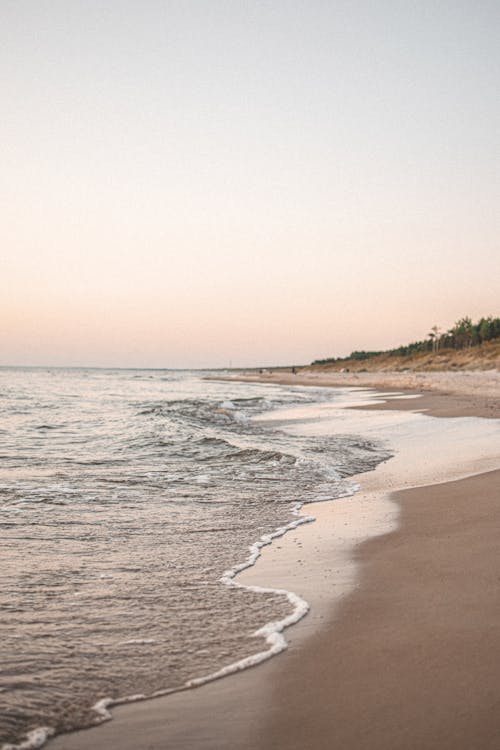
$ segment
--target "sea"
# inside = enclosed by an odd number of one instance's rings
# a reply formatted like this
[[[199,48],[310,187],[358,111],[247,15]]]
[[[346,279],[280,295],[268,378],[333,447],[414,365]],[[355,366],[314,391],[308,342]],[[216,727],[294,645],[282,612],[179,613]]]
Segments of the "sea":
[[[335,389],[219,381],[222,373],[165,370],[29,368],[0,368],[0,748],[4,749],[40,747],[49,736],[108,720],[113,705],[185,689],[264,660],[286,647],[284,629],[307,613],[308,604],[293,593],[238,584],[237,573],[257,561],[262,545],[311,518],[299,509],[305,504],[353,495],[357,487],[348,477],[371,469],[389,456],[386,447],[355,434],[312,435],[283,429],[282,410],[334,402],[340,396]]]

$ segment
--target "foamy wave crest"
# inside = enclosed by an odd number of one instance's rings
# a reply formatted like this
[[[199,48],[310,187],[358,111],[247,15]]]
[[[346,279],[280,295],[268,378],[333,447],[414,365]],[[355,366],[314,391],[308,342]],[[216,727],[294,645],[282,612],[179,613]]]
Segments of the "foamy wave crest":
[[[256,665],[282,652],[288,645],[283,633],[286,628],[296,623],[309,612],[309,604],[295,593],[284,589],[248,585],[237,582],[234,578],[242,571],[253,566],[261,555],[261,549],[270,544],[277,538],[305,523],[309,523],[315,520],[313,516],[300,514],[303,503],[297,503],[292,509],[292,514],[296,516],[295,520],[277,529],[272,533],[264,535],[256,542],[249,547],[249,555],[246,561],[226,571],[219,581],[229,587],[245,589],[257,593],[281,595],[286,597],[294,609],[291,614],[280,620],[270,622],[255,631],[254,636],[264,638],[269,648],[223,667],[215,672],[190,680],[180,687],[156,691],[150,696],[141,695],[129,696],[118,699],[104,698],[94,705],[93,709],[98,715],[98,723],[113,718],[109,708],[127,703],[163,696],[202,685]],[[353,486],[352,493],[356,490]]]
[[[288,645],[283,633],[286,628],[296,623],[304,617],[309,610],[309,603],[293,592],[283,589],[278,589],[238,583],[235,578],[240,572],[254,565],[260,556],[262,548],[272,543],[274,539],[282,536],[291,530],[303,524],[312,522],[316,519],[310,515],[304,515],[300,513],[303,503],[297,503],[292,510],[293,515],[298,516],[295,520],[284,526],[280,527],[274,532],[263,536],[256,542],[249,547],[250,554],[246,561],[230,569],[223,574],[220,581],[230,587],[245,589],[253,592],[286,596],[294,608],[293,613],[278,621],[269,622],[254,633],[254,637],[264,637],[269,647],[265,650],[257,653],[226,666],[215,672],[203,677],[193,679],[186,683],[187,688],[196,687],[256,665],[278,654],[286,649]],[[344,496],[352,495],[359,489],[359,485],[352,483],[350,487],[345,489]]]
[[[191,680],[185,685],[189,688],[195,687],[256,665],[287,649],[287,642],[283,635],[283,631],[291,625],[296,623],[309,612],[309,604],[303,599],[293,592],[282,589],[241,584],[234,580],[239,573],[255,564],[261,553],[262,548],[272,543],[274,539],[282,536],[291,530],[305,523],[309,523],[315,520],[313,516],[306,516],[299,514],[303,503],[297,503],[291,511],[298,518],[270,534],[264,535],[256,542],[249,547],[250,554],[246,561],[230,569],[223,574],[220,581],[230,587],[245,589],[253,592],[286,596],[294,608],[293,612],[281,620],[268,623],[254,633],[254,637],[264,637],[269,647],[265,650],[257,653],[226,666],[215,672],[205,676]]]
[[[31,731],[26,735],[26,739],[20,743],[16,744],[7,743],[2,745],[1,750],[35,750],[43,746],[51,736],[55,735],[55,730],[50,727],[40,727]]]

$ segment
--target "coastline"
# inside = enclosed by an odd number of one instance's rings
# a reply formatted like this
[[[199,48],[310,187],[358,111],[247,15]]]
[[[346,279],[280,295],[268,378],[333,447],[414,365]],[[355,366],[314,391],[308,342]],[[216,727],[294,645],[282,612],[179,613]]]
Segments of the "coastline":
[[[392,399],[388,404],[379,399],[369,409],[417,409],[433,416],[446,417],[471,416],[487,418],[498,418],[500,414],[500,372],[491,370],[480,372],[476,371],[456,372],[452,371],[420,372],[324,372],[312,370],[300,370],[295,374],[281,370],[260,373],[243,371],[230,375],[222,376],[217,380],[236,381],[269,384],[296,385],[319,387],[370,389],[376,390],[382,396],[395,391],[418,396],[418,406],[403,399]]]
[[[331,747],[331,726],[322,737],[318,724],[332,714],[328,707],[331,697],[314,674],[335,671],[331,655],[317,653],[321,643],[332,641],[332,627],[337,629],[352,601],[368,602],[365,570],[371,570],[371,556],[365,549],[379,541],[393,550],[398,533],[405,538],[404,511],[396,531],[396,519],[402,508],[399,495],[388,496],[389,491],[400,488],[395,475],[407,474],[409,458],[404,449],[394,467],[393,459],[369,474],[362,475],[362,489],[349,506],[349,499],[307,506],[307,512],[319,518],[317,523],[304,526],[265,550],[257,565],[239,577],[240,582],[274,586],[273,575],[288,587],[290,580],[307,588],[306,599],[313,604],[313,612],[285,635],[291,646],[279,659],[273,659],[259,667],[206,685],[202,688],[112,710],[114,720],[97,728],[58,737],[48,747],[69,750],[91,747],[97,743],[110,748],[219,748],[316,747]],[[465,433],[453,444],[454,424],[447,421],[452,453],[462,442],[462,450],[443,471],[440,457],[429,467],[426,455],[420,456],[426,471],[405,476],[405,486],[412,487],[429,478],[437,492],[443,492],[451,476],[480,475],[464,482],[484,482],[497,493],[499,475],[483,474],[495,464],[492,456],[483,457],[491,433],[484,429],[485,420],[477,420],[483,427],[473,460],[465,460],[470,448],[463,440]],[[388,423],[401,402],[401,398],[382,408],[377,417],[366,403],[360,408],[360,425],[366,427],[368,419],[374,430]],[[430,423],[443,426],[443,420],[431,420],[413,412],[422,402],[411,399],[413,408],[399,423],[399,429],[408,432],[408,446],[415,448],[412,429]],[[312,717],[308,711],[313,701],[303,701],[304,689],[311,690],[317,686],[314,703],[320,714]],[[351,691],[350,707],[360,713],[360,702]],[[431,488],[403,491],[426,497]],[[334,577],[320,575],[327,561]],[[425,517],[419,517],[420,533],[425,535]],[[421,451],[425,448],[428,437],[424,429],[421,439]],[[307,743],[297,727],[294,716],[307,734]],[[356,737],[347,747],[364,747]],[[378,539],[364,542],[367,535],[378,535]],[[333,529],[337,529],[337,539],[331,539]],[[387,586],[387,577],[376,578]],[[465,431],[471,427],[460,420]],[[421,744],[414,747],[442,747]],[[383,408],[390,408],[392,413],[383,413]],[[329,430],[327,417],[323,427]],[[296,671],[299,661],[303,671]],[[304,676],[294,681],[296,673]],[[295,708],[296,698],[302,708]],[[344,533],[347,524],[351,535]],[[289,692],[295,684],[296,694]],[[282,670],[292,669],[288,676]],[[368,528],[362,528],[363,518]]]

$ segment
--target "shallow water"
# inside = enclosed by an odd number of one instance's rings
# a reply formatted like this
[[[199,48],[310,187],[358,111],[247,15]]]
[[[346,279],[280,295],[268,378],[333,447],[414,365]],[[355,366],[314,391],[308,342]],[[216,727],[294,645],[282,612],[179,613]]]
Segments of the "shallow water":
[[[101,719],[93,708],[98,700],[176,688],[262,650],[262,639],[253,635],[261,625],[289,614],[291,606],[286,597],[226,587],[219,581],[224,572],[247,559],[249,544],[291,521],[295,504],[349,495],[354,490],[346,477],[374,467],[388,456],[383,447],[354,435],[313,436],[284,434],[277,425],[252,419],[272,409],[335,399],[335,390],[205,381],[196,373],[171,371],[28,369],[0,369],[0,604],[3,618],[0,645],[0,742],[17,742],[35,727],[48,726],[58,732],[91,724]]]

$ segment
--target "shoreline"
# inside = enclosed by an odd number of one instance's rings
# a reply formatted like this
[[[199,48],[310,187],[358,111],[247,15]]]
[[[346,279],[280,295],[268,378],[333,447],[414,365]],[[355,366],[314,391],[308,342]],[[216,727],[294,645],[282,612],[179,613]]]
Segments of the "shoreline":
[[[439,417],[473,416],[487,418],[498,418],[500,414],[500,372],[487,370],[483,372],[455,372],[451,371],[431,372],[364,372],[332,373],[309,371],[300,371],[296,374],[280,371],[259,374],[255,372],[247,373],[243,371],[230,375],[209,379],[233,382],[246,382],[281,385],[367,389],[377,391],[383,396],[401,390],[404,394],[418,396],[418,410]],[[378,400],[370,409],[391,409],[395,406],[399,409],[414,410],[415,406],[404,399],[392,399],[387,405]]]
[[[97,745],[112,750],[230,750],[275,750],[281,746],[296,750],[330,750],[336,744],[349,750],[383,750],[401,746],[411,750],[497,750],[499,733],[496,651],[500,642],[498,610],[491,613],[484,629],[478,621],[466,641],[470,653],[464,652],[462,634],[454,629],[451,655],[442,649],[447,645],[447,630],[432,638],[432,623],[412,622],[415,610],[406,611],[407,568],[400,568],[387,552],[404,554],[408,533],[404,527],[366,542],[358,548],[357,560],[361,568],[360,585],[315,636],[299,644],[290,636],[291,647],[277,659],[194,690],[115,709],[114,720],[97,728],[59,736],[47,746],[68,750],[88,750]],[[495,478],[494,496],[488,499],[496,501],[500,484],[499,470],[452,482],[393,494],[393,499],[412,506],[421,501],[432,503],[444,502],[446,515],[451,491],[455,497],[459,484],[465,489],[465,505],[478,484],[490,485]],[[448,625],[455,610],[437,588],[430,596],[433,605],[438,598],[447,615],[440,621]],[[487,685],[482,670],[478,681],[477,643],[484,657],[481,666],[487,668]],[[453,605],[464,583],[461,578],[454,585]],[[415,533],[417,545],[421,543],[422,532],[420,518]],[[496,547],[498,528],[494,528],[492,544]],[[427,602],[420,598],[421,612],[425,613]],[[399,628],[402,621],[409,628],[401,634]],[[398,579],[396,592],[390,573]],[[490,600],[493,589],[482,592]],[[449,670],[458,664],[458,675]],[[421,584],[416,578],[414,588],[418,590]],[[427,638],[416,638],[421,631]],[[446,696],[452,686],[451,700]],[[380,568],[374,569],[374,557]],[[414,689],[416,671],[419,679]],[[481,620],[482,607],[476,619]]]
[[[270,705],[262,698],[276,682],[276,675],[295,653],[308,663],[312,660],[307,653],[313,632],[316,640],[325,630],[325,622],[330,622],[336,609],[332,610],[332,592],[327,586],[314,594],[313,613],[285,634],[291,646],[278,660],[272,659],[259,667],[206,685],[202,689],[172,694],[166,699],[156,699],[113,710],[114,720],[97,728],[60,736],[48,744],[50,748],[65,750],[86,748],[99,741],[111,748],[139,748],[137,732],[144,735],[148,748],[185,748],[278,747],[266,744],[267,733],[254,745],[255,732],[266,723]],[[309,505],[306,512],[325,516],[316,523],[300,527],[299,531],[289,533],[280,543],[265,549],[259,563],[239,578],[244,584],[255,582],[268,585],[271,571],[277,571],[278,578],[286,568],[288,577],[296,577],[290,567],[306,569],[308,564],[297,558],[297,551],[308,545],[303,534],[311,532],[313,541],[308,544],[313,557],[318,557],[318,531],[326,529],[325,522],[330,505],[343,512],[352,525],[352,506],[336,501]],[[351,538],[349,550],[337,550],[336,585],[343,576],[337,596],[337,609],[342,610],[357,592],[358,558],[352,566],[352,554],[362,539]],[[397,510],[393,497],[387,497],[391,484],[390,475],[381,481],[389,484],[383,490],[386,502],[378,532],[380,539],[392,538]],[[373,497],[363,504],[359,502],[361,494],[378,491],[367,489],[367,477],[377,475],[376,471],[363,476],[363,490],[355,496],[359,512],[357,522],[364,516],[373,532],[374,519],[366,519],[369,507],[373,507]],[[332,548],[323,540],[324,557],[319,560],[321,569],[328,557],[332,568]],[[488,468],[487,463],[479,461],[473,468],[478,473]],[[365,405],[361,407],[372,422],[375,415]],[[309,746],[322,748],[309,737]],[[380,411],[379,420],[391,416]],[[419,401],[411,399],[413,408],[418,408]],[[309,577],[309,584],[318,573],[317,569]],[[446,481],[445,477],[434,476],[435,481]],[[408,414],[411,421],[421,415]],[[282,561],[281,567],[275,563],[279,557]],[[395,400],[392,407],[400,408]],[[247,700],[250,705],[241,708]],[[193,724],[193,715],[199,718]],[[379,489],[379,512],[381,498]]]

